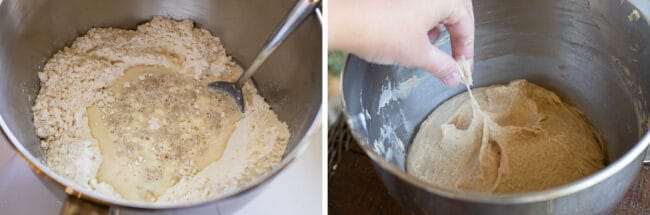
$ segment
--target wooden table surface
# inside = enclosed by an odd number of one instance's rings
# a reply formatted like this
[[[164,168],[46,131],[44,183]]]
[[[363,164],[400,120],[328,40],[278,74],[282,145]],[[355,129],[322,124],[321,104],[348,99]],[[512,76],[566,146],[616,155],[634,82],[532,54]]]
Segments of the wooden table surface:
[[[356,215],[364,214],[389,215],[406,213],[390,195],[373,169],[371,161],[359,147],[356,143],[351,143],[349,150],[345,151],[341,154],[341,158],[333,174],[329,179],[328,198],[328,208],[330,214],[339,215],[353,214]],[[641,172],[622,201],[617,206],[611,214],[633,214],[650,215],[650,166],[644,165]]]

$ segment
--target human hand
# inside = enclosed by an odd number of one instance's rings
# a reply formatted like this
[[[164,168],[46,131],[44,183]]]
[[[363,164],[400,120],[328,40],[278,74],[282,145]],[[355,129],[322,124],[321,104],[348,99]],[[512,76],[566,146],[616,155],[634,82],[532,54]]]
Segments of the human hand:
[[[371,62],[381,64],[398,64],[408,67],[417,67],[428,71],[449,86],[456,86],[460,83],[459,70],[455,60],[463,56],[470,65],[470,69],[473,68],[474,42],[474,18],[471,0],[404,0],[400,1],[388,0],[329,0],[328,34],[329,49],[346,51],[354,54]],[[443,24],[450,34],[453,57],[431,44],[440,34]]]

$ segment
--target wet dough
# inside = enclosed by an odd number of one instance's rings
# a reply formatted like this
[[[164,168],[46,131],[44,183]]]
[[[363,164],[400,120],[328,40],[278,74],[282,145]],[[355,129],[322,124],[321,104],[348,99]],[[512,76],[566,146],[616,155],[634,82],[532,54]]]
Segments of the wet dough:
[[[407,163],[407,172],[425,181],[438,186],[459,191],[469,191],[495,193],[506,193],[535,191],[557,186],[577,180],[593,173],[604,167],[604,156],[599,137],[578,109],[561,101],[556,94],[524,80],[516,80],[507,85],[496,85],[472,90],[480,108],[471,103],[467,92],[454,97],[443,103],[422,123],[409,151]]]

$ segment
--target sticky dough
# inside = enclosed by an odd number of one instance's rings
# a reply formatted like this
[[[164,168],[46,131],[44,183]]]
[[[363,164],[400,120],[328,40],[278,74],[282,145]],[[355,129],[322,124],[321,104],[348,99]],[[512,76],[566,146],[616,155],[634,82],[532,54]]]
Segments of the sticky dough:
[[[471,103],[467,92],[454,97],[443,103],[422,123],[409,151],[407,163],[407,172],[425,181],[437,186],[458,191],[501,193],[536,191],[565,184],[582,178],[604,167],[604,155],[598,135],[577,108],[565,103],[554,93],[524,80],[516,80],[507,85],[496,85],[472,90],[479,106]]]

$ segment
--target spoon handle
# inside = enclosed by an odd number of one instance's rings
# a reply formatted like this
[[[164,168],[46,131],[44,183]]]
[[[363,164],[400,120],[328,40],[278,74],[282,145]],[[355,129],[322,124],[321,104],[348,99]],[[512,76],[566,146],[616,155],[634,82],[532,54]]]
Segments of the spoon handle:
[[[292,33],[314,10],[319,4],[321,0],[297,0],[296,4],[286,17],[283,20],[280,26],[276,28],[272,35],[269,37],[264,46],[259,52],[250,66],[245,71],[243,75],[239,79],[236,84],[238,88],[242,88],[245,82],[250,78],[265,61],[270,54],[286,39],[288,35]]]

